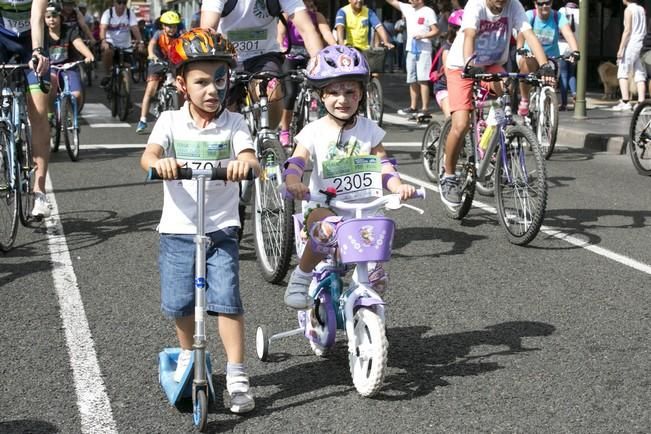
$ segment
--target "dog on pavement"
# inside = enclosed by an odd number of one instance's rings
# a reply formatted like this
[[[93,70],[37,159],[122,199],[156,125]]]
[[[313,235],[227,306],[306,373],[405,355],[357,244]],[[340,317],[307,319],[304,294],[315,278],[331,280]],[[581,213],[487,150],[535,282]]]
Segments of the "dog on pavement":
[[[606,100],[614,100],[618,98],[619,82],[617,78],[617,73],[618,67],[613,63],[608,61],[600,64],[597,69],[598,74],[604,90],[603,99]],[[633,72],[629,72],[629,78],[628,82],[629,86],[630,99],[632,100],[637,98],[637,90]]]

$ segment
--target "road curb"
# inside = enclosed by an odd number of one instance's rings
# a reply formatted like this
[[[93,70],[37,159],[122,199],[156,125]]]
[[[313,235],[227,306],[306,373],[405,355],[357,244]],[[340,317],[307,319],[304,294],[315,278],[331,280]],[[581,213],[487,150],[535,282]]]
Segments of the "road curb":
[[[592,133],[566,126],[564,127],[559,125],[557,139],[562,138],[563,142],[575,142],[583,146],[573,146],[577,148],[582,148],[597,152],[602,152],[619,155],[626,153],[626,146],[629,140],[628,135],[614,134]]]

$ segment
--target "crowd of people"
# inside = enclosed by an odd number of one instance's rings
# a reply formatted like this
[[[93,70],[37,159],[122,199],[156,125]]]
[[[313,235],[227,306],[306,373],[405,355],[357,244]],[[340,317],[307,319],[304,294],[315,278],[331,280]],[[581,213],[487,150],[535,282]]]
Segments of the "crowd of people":
[[[359,201],[389,190],[405,200],[414,194],[414,187],[402,182],[394,164],[381,144],[386,132],[359,113],[371,72],[365,56],[375,41],[393,52],[389,68],[405,68],[411,104],[398,113],[408,115],[429,113],[431,92],[452,124],[446,145],[445,173],[441,180],[444,200],[452,204],[460,203],[459,182],[454,172],[458,151],[469,125],[472,82],[461,75],[465,71],[502,71],[507,64],[554,78],[557,66],[549,58],[560,58],[561,110],[576,93],[575,61],[579,59],[577,39],[579,20],[576,5],[568,1],[560,11],[553,11],[550,0],[538,0],[529,12],[516,0],[468,0],[464,8],[453,2],[440,2],[436,12],[421,0],[387,0],[388,4],[400,12],[398,21],[382,20],[360,0],[352,0],[337,12],[333,29],[311,0],[284,0],[278,3],[279,11],[261,14],[258,9],[273,3],[245,0],[235,2],[232,10],[225,10],[223,1],[205,0],[197,17],[198,27],[185,31],[180,14],[167,10],[157,19],[158,31],[149,30],[126,5],[126,0],[117,0],[95,20],[82,5],[66,0],[62,4],[31,0],[31,9],[25,8],[15,19],[0,21],[0,64],[7,61],[15,54],[32,65],[28,108],[37,170],[35,215],[46,217],[50,213],[44,186],[49,154],[48,116],[51,100],[36,86],[39,76],[49,80],[48,65],[70,61],[74,48],[88,63],[96,60],[92,47],[98,42],[106,74],[111,70],[114,48],[135,46],[152,60],[137,131],[146,132],[149,103],[161,80],[159,62],[169,62],[174,68],[177,86],[185,101],[179,110],[164,112],[153,127],[140,163],[145,171],[153,166],[166,181],[160,231],[161,311],[174,320],[181,349],[176,377],[180,379],[191,358],[194,319],[193,282],[194,186],[173,181],[182,165],[228,167],[228,182],[211,182],[208,194],[207,230],[212,244],[207,253],[207,311],[218,316],[219,331],[227,357],[226,380],[233,413],[245,413],[255,408],[244,360],[244,315],[239,293],[238,262],[238,182],[251,170],[260,171],[245,118],[236,110],[242,90],[230,85],[229,76],[237,66],[249,72],[270,71],[280,72],[303,67],[325,110],[321,118],[307,125],[290,144],[288,131],[297,90],[288,85],[286,96],[270,106],[270,117],[277,120],[281,142],[294,150],[282,173],[289,192],[302,200],[307,192],[333,186],[338,175],[333,166],[347,159],[352,175],[362,175],[368,183],[343,187],[341,194]],[[632,69],[638,88],[638,98],[644,99],[646,76],[640,62],[640,49],[646,30],[645,10],[633,0],[625,0],[624,31],[618,53],[622,100],[618,109],[630,109],[627,80]],[[304,310],[309,304],[308,288],[314,267],[323,257],[323,251],[309,242],[297,268],[292,272],[284,298],[287,306]],[[306,230],[326,247],[336,225],[348,216],[331,208],[320,208],[306,201],[303,206]],[[527,114],[527,89],[523,84],[518,113]],[[70,71],[72,92],[82,93],[78,73]],[[354,156],[368,155],[373,164],[356,165]],[[303,183],[303,171],[310,164],[313,168],[308,183]],[[495,92],[502,92],[499,83],[494,83]],[[435,84],[431,84],[432,71],[436,71]],[[291,45],[286,56],[279,54]]]

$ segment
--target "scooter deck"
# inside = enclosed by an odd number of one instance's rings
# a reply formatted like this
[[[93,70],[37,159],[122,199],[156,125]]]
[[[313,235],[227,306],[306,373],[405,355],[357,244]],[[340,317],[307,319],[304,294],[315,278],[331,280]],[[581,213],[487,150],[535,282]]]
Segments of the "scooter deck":
[[[194,353],[192,353],[192,359],[180,382],[174,381],[173,377],[177,366],[177,362],[181,349],[179,348],[166,348],[159,353],[159,377],[161,386],[167,397],[170,404],[176,406],[184,399],[192,399],[192,388],[194,364]],[[215,400],[214,388],[212,382],[212,370],[210,358],[210,353],[206,352],[206,370],[210,400]]]

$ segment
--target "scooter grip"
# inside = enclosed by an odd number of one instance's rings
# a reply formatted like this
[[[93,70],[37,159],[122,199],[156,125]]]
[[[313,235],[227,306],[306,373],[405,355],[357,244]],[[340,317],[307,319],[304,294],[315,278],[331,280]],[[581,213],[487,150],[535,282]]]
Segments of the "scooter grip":
[[[196,172],[209,172],[209,180],[227,180],[227,167],[217,167],[208,170],[200,170]],[[195,174],[199,176],[199,173],[195,173],[194,169],[185,167],[187,168],[178,168],[177,179],[185,180],[192,179]],[[158,173],[154,167],[149,167],[147,179],[150,180],[159,180],[163,179]],[[255,176],[254,170],[251,168],[246,178],[248,180],[253,180]]]

